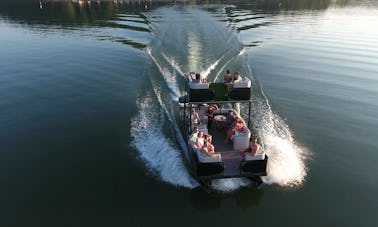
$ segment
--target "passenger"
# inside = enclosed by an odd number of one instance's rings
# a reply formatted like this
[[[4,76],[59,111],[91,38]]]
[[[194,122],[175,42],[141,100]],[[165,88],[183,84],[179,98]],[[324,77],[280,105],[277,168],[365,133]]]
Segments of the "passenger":
[[[210,104],[207,109],[206,113],[205,113],[208,118],[208,123],[207,125],[208,129],[209,129],[213,127],[214,117],[214,111],[218,109],[218,106],[215,104]]]
[[[209,106],[211,106],[214,110],[218,110],[219,108],[217,104],[209,104]]]
[[[227,86],[227,84],[232,82],[232,75],[229,69],[227,69],[226,74],[224,77],[224,82]]]
[[[249,147],[243,152],[242,152],[243,154],[247,153],[251,153],[251,155],[256,156],[256,155],[259,151],[260,150],[260,146],[257,141],[257,138],[255,137],[251,137]]]
[[[247,129],[244,124],[243,121],[242,122],[241,120],[237,122],[236,130],[235,131],[234,135],[236,136],[245,134],[247,131]]]
[[[209,142],[207,141],[205,141],[203,146],[201,150],[204,153],[210,156],[214,156],[218,154],[218,152],[215,152],[214,146]]]
[[[204,133],[204,136],[205,140],[211,143],[212,141],[212,136],[210,134]]]
[[[240,72],[236,72],[235,74],[234,72],[233,83],[234,84],[242,81],[242,76],[241,78]]]
[[[236,135],[244,133],[247,131],[241,118],[237,118],[233,123],[231,127],[228,129],[226,133],[226,137],[224,141],[227,143],[229,143],[230,139],[233,138],[234,135]]]
[[[226,118],[226,126],[228,130],[232,125],[235,120],[234,112],[231,110],[229,110],[227,115]]]
[[[193,131],[189,136],[189,143],[192,143],[190,144],[195,145],[196,141],[197,141],[198,133],[199,131],[197,127],[195,127],[194,126]]]
[[[206,141],[210,143],[212,142],[212,136],[209,134],[205,133],[202,131],[198,131],[197,135],[194,142],[196,144],[194,144],[197,148],[201,148],[203,145],[205,140]]]
[[[235,120],[230,127],[226,132],[226,137],[224,141],[227,143],[229,143],[229,141],[234,134],[234,131],[236,127],[236,122],[237,124],[236,120]]]
[[[202,147],[203,147],[206,140],[204,136],[204,133],[201,131],[199,131],[197,137],[196,142],[196,146],[198,149],[202,149]]]
[[[198,114],[195,109],[196,108],[192,108],[191,113],[191,123],[192,125],[201,124],[201,120]]]
[[[195,79],[192,81],[195,83],[203,83],[204,81],[204,79],[202,78],[200,73],[196,73],[195,75]]]
[[[232,78],[232,81],[226,84],[227,83],[225,83],[227,86],[228,92],[232,87],[233,89],[233,86],[234,84],[242,81],[242,78],[239,72],[235,72]]]

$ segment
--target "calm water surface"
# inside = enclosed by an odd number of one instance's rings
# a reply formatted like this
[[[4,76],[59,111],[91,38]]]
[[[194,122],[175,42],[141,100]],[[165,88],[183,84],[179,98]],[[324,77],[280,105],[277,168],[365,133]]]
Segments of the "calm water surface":
[[[260,226],[377,226],[378,192],[378,140],[378,5],[376,1],[342,1],[292,0],[288,1],[242,1],[212,2],[207,4],[115,1],[105,2],[71,1],[46,2],[30,1],[0,1],[0,226],[162,226],[179,225]],[[198,70],[210,81],[220,81],[227,67],[252,79],[254,97],[252,114],[253,126],[270,157],[269,172],[262,190],[256,190],[246,178],[213,181],[214,193],[204,192],[186,170],[182,153],[186,145],[181,134],[177,98],[184,93],[185,72]]]

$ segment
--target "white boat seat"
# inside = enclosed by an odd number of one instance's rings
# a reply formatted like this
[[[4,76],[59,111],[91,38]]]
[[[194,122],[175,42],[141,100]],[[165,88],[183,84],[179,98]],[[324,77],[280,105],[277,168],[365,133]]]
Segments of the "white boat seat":
[[[251,81],[247,78],[245,76],[243,80],[239,82],[235,82],[233,85],[233,88],[250,88],[251,86]]]
[[[245,153],[245,155],[244,160],[247,161],[260,160],[264,160],[265,158],[265,152],[263,151],[259,151],[254,157],[253,155],[249,153]]]
[[[190,88],[193,89],[209,89],[209,83],[200,83],[190,82],[189,85]]]
[[[221,154],[219,153],[215,154],[214,156],[210,156],[206,154],[205,154],[198,149],[196,148],[194,149],[197,154],[198,159],[200,163],[209,163],[222,162],[221,158]]]

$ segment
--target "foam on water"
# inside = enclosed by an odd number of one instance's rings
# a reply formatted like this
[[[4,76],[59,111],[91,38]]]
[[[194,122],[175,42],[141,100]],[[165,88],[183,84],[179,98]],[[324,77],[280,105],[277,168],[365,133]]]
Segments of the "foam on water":
[[[171,66],[182,76],[185,77],[185,75],[183,71],[181,69],[178,62],[172,57],[167,57],[166,54],[162,53],[162,55],[164,58],[170,65]]]
[[[246,48],[244,48],[239,52],[238,56],[240,56],[244,54],[246,50]]]
[[[210,73],[219,63],[219,61],[225,56],[223,56],[221,57],[211,64],[210,65],[209,67],[208,67],[204,70],[200,72],[203,78],[207,78]]]
[[[212,182],[211,186],[214,190],[222,192],[231,192],[243,187],[250,185],[253,182],[246,178],[230,178],[228,179],[220,179],[212,180]]]
[[[138,114],[132,119],[131,126],[131,135],[133,139],[132,145],[135,147],[139,154],[139,156],[144,162],[151,172],[158,174],[162,180],[176,186],[181,186],[189,188],[193,188],[198,186],[198,184],[189,174],[184,164],[179,150],[176,146],[163,132],[163,124],[165,124],[164,117],[164,110],[157,106],[151,95],[148,94],[137,101],[139,109]]]
[[[291,131],[283,119],[272,111],[269,102],[262,89],[261,92],[263,98],[257,101],[257,104],[259,111],[255,113],[256,125],[259,129],[258,133],[260,138],[263,142],[264,149],[269,157],[268,166],[268,175],[263,178],[264,182],[270,184],[278,184],[282,186],[290,186],[299,185],[303,183],[305,179],[307,169],[305,163],[306,159],[311,155],[304,147],[297,144],[294,139]]]
[[[164,79],[169,89],[171,90],[172,94],[172,100],[178,100],[178,97],[180,97],[180,93],[178,88],[175,75],[171,73],[169,69],[166,67],[162,66],[162,64],[159,64],[158,60],[154,57],[151,51],[151,49],[149,46],[147,49],[146,47],[147,52],[158,68],[161,73],[164,77]]]
[[[298,147],[295,143],[288,138],[283,138],[269,134],[264,136],[265,146],[265,150],[269,156],[268,169],[268,176],[264,177],[263,179],[265,183],[272,184],[276,183],[282,186],[297,185],[301,184],[304,180],[306,175],[306,167],[305,167],[303,157],[301,157],[301,153],[303,153],[303,148]]]

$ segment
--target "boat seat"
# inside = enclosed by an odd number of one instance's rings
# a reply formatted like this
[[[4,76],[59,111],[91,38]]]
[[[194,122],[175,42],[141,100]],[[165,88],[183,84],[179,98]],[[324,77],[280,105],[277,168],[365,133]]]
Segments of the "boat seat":
[[[237,82],[232,86],[234,87],[230,89],[229,94],[229,99],[232,100],[249,100],[251,96],[251,82],[248,78],[244,78],[243,81]]]
[[[233,88],[251,88],[251,81],[246,77],[245,76],[243,80],[239,82],[235,82],[233,85]]]
[[[206,177],[218,175],[222,175],[224,171],[224,164],[221,159],[221,154],[218,154],[213,157],[207,155],[203,153],[198,149],[194,148],[195,156],[195,157],[197,161],[196,166],[196,170],[195,170],[198,177]]]
[[[247,161],[260,160],[264,160],[265,158],[265,152],[263,151],[259,151],[259,153],[257,153],[254,157],[253,155],[249,153],[245,153],[244,160]]]
[[[198,159],[199,162],[202,163],[211,163],[222,162],[221,158],[221,154],[219,153],[213,156],[210,156],[205,154],[198,149],[196,148],[194,148],[195,151],[197,155]]]
[[[253,156],[248,154],[245,155],[245,159],[241,164],[241,173],[244,174],[251,176],[266,176],[267,174],[267,168],[268,156],[263,153],[264,154]],[[247,160],[247,159],[251,159],[252,160]]]
[[[196,83],[190,82],[189,85],[189,98],[190,102],[204,102],[214,100],[215,92],[213,89],[209,88],[209,83]]]
[[[203,83],[189,82],[189,88],[192,89],[209,89],[209,83]]]

